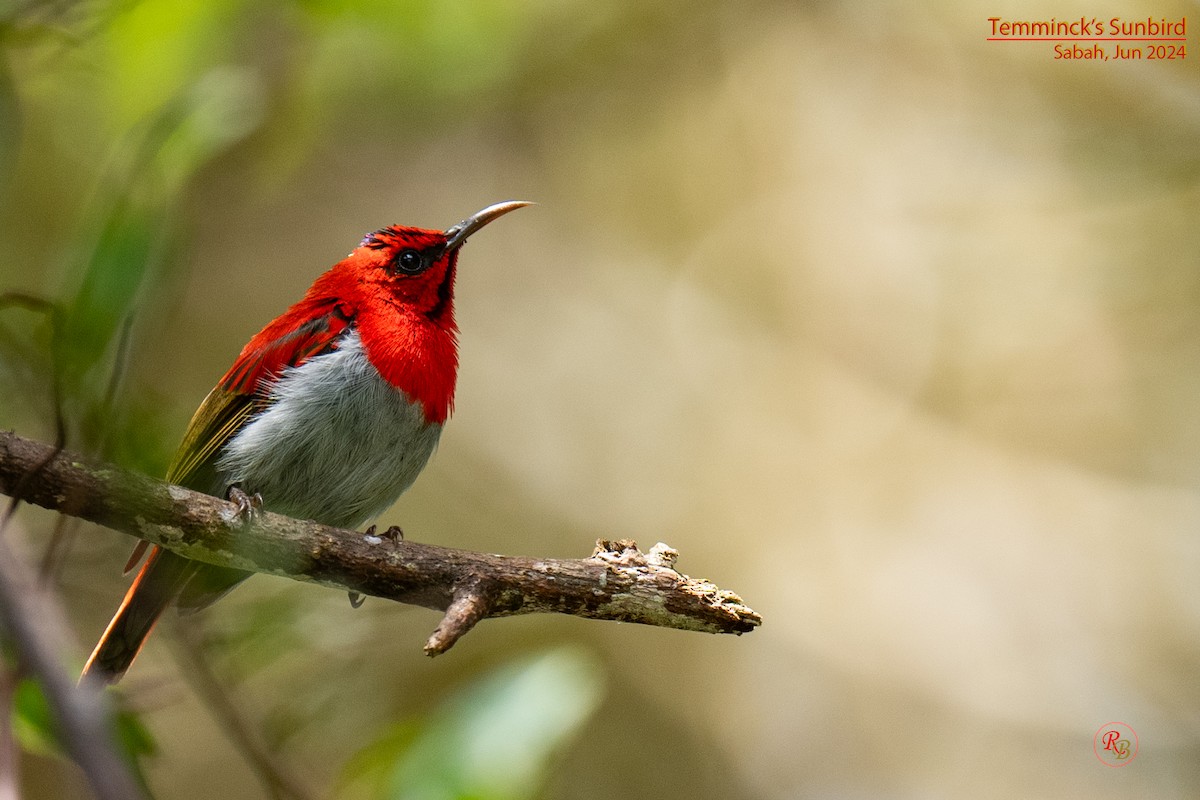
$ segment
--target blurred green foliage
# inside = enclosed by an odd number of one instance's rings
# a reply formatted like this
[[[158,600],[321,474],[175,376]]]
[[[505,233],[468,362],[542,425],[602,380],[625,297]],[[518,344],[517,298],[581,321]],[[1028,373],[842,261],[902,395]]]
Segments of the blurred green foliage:
[[[45,696],[39,685],[31,679],[24,679],[18,683],[13,693],[11,708],[13,732],[23,748],[30,752],[42,755],[58,755],[63,751],[58,743],[57,727]]]
[[[222,4],[146,3],[93,9],[91,16],[43,19],[44,8],[35,4],[14,12],[0,29],[9,61],[25,79],[21,92],[14,92],[6,69],[0,76],[0,147],[5,149],[0,165],[13,161],[20,165],[11,195],[34,207],[51,199],[38,194],[58,191],[63,159],[75,159],[73,203],[50,212],[56,228],[31,258],[32,291],[59,303],[59,315],[27,325],[22,337],[8,318],[0,344],[0,370],[10,379],[0,401],[7,417],[27,397],[41,398],[43,416],[47,392],[31,385],[37,379],[58,381],[71,445],[149,471],[161,471],[166,453],[154,420],[158,397],[152,392],[121,392],[121,378],[133,335],[153,335],[138,318],[161,304],[178,229],[178,205],[184,188],[199,168],[254,130],[261,119],[262,96],[252,70],[219,65],[199,68],[201,57],[219,36]],[[9,230],[8,258],[19,259],[20,231]],[[99,62],[105,69],[80,71]],[[49,130],[50,138],[38,139],[39,130]]]
[[[522,659],[486,673],[450,695],[429,715],[396,723],[350,761],[343,772],[346,783],[369,782],[378,800],[520,800],[537,797],[546,782],[555,757],[597,708],[603,696],[603,674],[595,658],[580,648],[560,648]]]
[[[65,748],[61,742],[57,724],[40,684],[31,678],[24,678],[18,682],[13,693],[11,714],[13,733],[22,748],[28,752],[44,756],[65,757]],[[115,713],[113,738],[118,743],[118,749],[136,771],[141,758],[154,755],[157,749],[153,736],[135,713],[122,709]],[[144,777],[138,769],[139,778],[144,782]]]
[[[89,450],[108,439],[101,452],[109,457],[136,456],[142,448],[120,446],[142,426],[137,422],[122,429],[115,425],[111,407],[122,367],[121,353],[139,307],[161,302],[161,274],[176,227],[176,203],[188,178],[211,158],[253,129],[253,82],[235,70],[216,69],[206,74],[188,90],[157,111],[145,124],[135,126],[121,146],[129,155],[120,162],[95,208],[97,219],[81,245],[71,248],[69,274],[79,274],[78,286],[66,299],[63,327],[53,361],[64,379],[65,398],[81,423],[82,444]],[[146,404],[133,403],[132,413],[149,411]],[[153,464],[135,463],[147,469]]]

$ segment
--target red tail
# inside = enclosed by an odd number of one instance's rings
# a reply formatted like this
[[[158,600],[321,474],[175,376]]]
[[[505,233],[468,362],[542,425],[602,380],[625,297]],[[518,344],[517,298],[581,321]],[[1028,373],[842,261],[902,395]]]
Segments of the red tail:
[[[106,684],[114,683],[122,677],[134,661],[162,613],[178,595],[197,567],[197,563],[184,558],[156,546],[132,584],[119,608],[105,631],[83,670],[84,680],[90,675]]]

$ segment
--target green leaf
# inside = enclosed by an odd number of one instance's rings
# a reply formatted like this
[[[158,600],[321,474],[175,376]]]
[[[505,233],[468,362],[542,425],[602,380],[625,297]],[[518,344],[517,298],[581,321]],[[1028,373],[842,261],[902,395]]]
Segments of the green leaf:
[[[352,756],[343,767],[340,781],[343,787],[355,784],[367,784],[371,787],[369,794],[373,797],[382,797],[387,786],[394,766],[412,746],[424,728],[421,720],[409,719],[391,725],[373,742]]]
[[[129,710],[121,709],[116,712],[115,716],[116,738],[121,750],[130,762],[136,765],[141,757],[157,755],[158,750],[157,743],[148,729],[137,714]]]
[[[58,735],[54,718],[40,685],[36,681],[26,678],[18,683],[13,693],[12,706],[13,732],[18,742],[25,751],[44,756],[56,755],[61,756],[62,752],[58,744]]]
[[[392,800],[514,800],[533,797],[545,783],[553,758],[598,707],[603,695],[603,671],[594,657],[583,649],[562,647],[500,668],[450,697],[429,719],[409,743],[397,728],[388,733],[396,757],[380,796]],[[372,757],[380,757],[386,749],[381,742]]]
[[[13,693],[12,708],[13,732],[19,744],[25,751],[44,756],[66,757],[58,732],[58,725],[40,684],[32,678],[25,678],[18,683]],[[157,751],[157,745],[149,731],[135,713],[121,708],[113,714],[113,735],[119,750],[136,770],[139,757],[154,755]]]

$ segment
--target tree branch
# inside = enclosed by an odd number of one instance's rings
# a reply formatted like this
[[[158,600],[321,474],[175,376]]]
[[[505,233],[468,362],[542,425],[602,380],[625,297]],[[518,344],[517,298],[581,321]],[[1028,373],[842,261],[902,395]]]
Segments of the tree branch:
[[[550,612],[714,633],[745,633],[761,624],[761,618],[734,594],[706,581],[689,578],[672,568],[678,554],[661,543],[643,555],[631,540],[600,541],[591,557],[579,559],[539,559],[485,554],[406,541],[397,536],[374,536],[267,513],[260,514],[252,528],[244,529],[231,503],[105,464],[90,464],[79,456],[6,432],[0,432],[0,492],[11,494],[18,486],[22,500],[118,530],[203,562],[292,578],[447,612],[424,648],[431,656],[445,651],[480,619],[530,613]]]
[[[42,592],[29,568],[10,548],[4,536],[0,535],[0,627],[14,642],[26,669],[39,680],[49,705],[61,728],[63,746],[81,768],[99,800],[134,800],[145,796],[114,746],[108,700],[94,685],[77,686],[63,667],[67,662],[66,627],[57,604]],[[0,711],[8,715],[12,710],[5,704]]]

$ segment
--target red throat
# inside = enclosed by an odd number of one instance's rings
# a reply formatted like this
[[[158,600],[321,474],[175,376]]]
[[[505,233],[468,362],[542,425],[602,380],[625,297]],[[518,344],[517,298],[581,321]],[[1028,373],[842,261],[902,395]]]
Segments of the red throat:
[[[426,420],[431,423],[443,424],[452,413],[458,363],[456,328],[454,322],[452,304],[448,302],[438,317],[433,319],[409,307],[395,305],[390,298],[369,298],[359,310],[356,322],[367,357],[386,381],[423,405]]]

